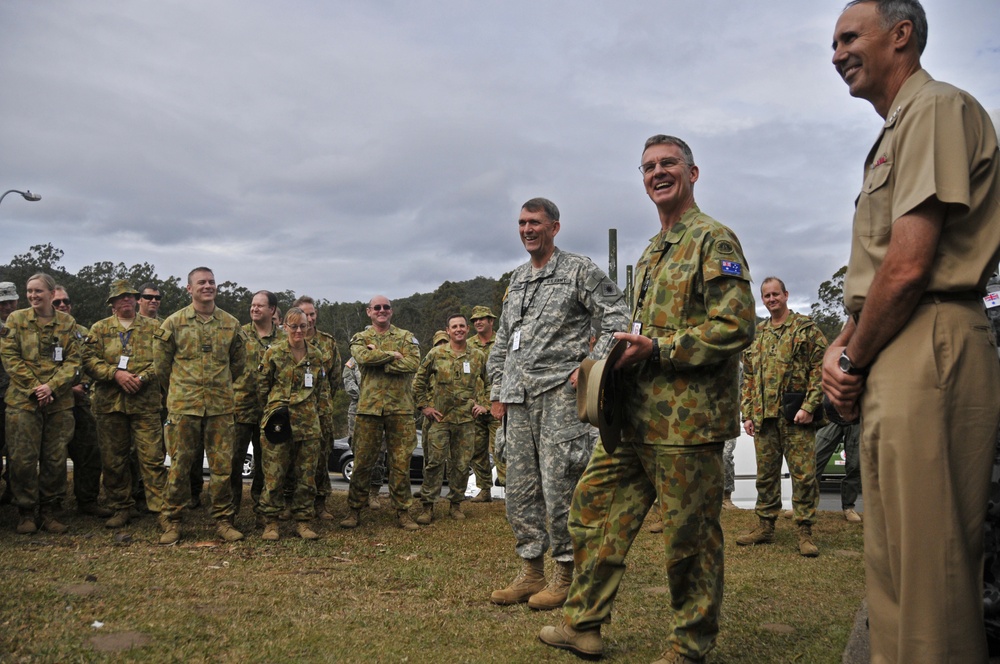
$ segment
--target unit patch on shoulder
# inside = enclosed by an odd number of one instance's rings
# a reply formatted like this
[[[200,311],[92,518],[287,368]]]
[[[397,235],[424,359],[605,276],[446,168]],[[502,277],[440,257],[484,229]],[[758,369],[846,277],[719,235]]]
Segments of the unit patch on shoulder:
[[[722,240],[717,242],[715,246],[717,251],[722,254],[730,254],[734,253],[734,248],[731,242],[726,240]]]
[[[723,260],[720,262],[722,274],[737,276],[742,276],[742,267],[741,263],[733,261]]]
[[[605,281],[602,285],[602,295],[605,297],[614,297],[617,293],[617,288],[614,284],[609,281]]]

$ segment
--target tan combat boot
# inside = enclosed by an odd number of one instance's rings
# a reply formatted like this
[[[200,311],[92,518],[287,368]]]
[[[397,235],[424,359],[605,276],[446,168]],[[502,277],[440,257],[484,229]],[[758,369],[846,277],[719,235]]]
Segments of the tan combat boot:
[[[461,503],[451,503],[450,508],[450,516],[457,520],[462,520],[466,519],[466,515],[464,513],[462,509]]]
[[[798,528],[798,535],[799,551],[802,556],[809,557],[815,557],[819,555],[818,547],[812,541],[811,524],[800,524]]]
[[[731,492],[725,492],[722,505],[723,510],[739,510],[740,508],[734,504],[732,500],[732,496]]]
[[[301,521],[296,524],[296,531],[300,538],[307,540],[314,540],[319,539],[319,535],[314,531],[311,528],[308,522]]]
[[[334,520],[335,516],[330,512],[326,505],[326,496],[317,496],[315,503],[315,509],[316,517],[322,520]]]
[[[399,527],[405,530],[412,531],[417,530],[419,527],[410,516],[408,510],[397,510],[397,519]]]
[[[374,487],[373,487],[369,493],[368,504],[369,509],[374,510],[380,510],[382,506],[379,500],[379,489]]]
[[[130,511],[126,509],[124,510],[116,510],[113,514],[105,523],[105,528],[121,528],[128,524],[130,519]]]
[[[421,512],[416,519],[416,523],[423,525],[430,525],[433,520],[433,504],[425,504],[423,507]]]
[[[34,515],[30,512],[24,512],[20,514],[19,522],[16,528],[16,532],[19,534],[33,534],[37,532],[38,528]]]
[[[346,517],[339,524],[341,528],[350,529],[358,527],[360,524],[360,510],[353,509],[349,509]]]
[[[861,515],[852,507],[850,507],[843,510],[845,518],[848,522],[853,523],[862,523],[863,520]]]
[[[234,527],[233,523],[230,519],[222,518],[217,521],[217,533],[224,541],[231,542],[239,541],[244,538],[243,534]]]
[[[556,561],[554,574],[545,589],[531,596],[527,602],[529,607],[536,610],[552,610],[562,607],[567,597],[573,574],[573,561],[560,562]]]
[[[265,525],[264,530],[261,536],[264,541],[278,541],[280,538],[280,533],[278,523],[276,519],[267,519]]]
[[[472,498],[469,502],[476,503],[487,503],[492,501],[492,496],[490,491],[487,487],[487,489],[482,489],[478,492],[476,496]]]
[[[161,513],[158,520],[162,533],[158,541],[160,545],[171,545],[176,543],[181,538],[181,527],[180,522],[171,520]]]
[[[774,541],[774,520],[767,519],[760,517],[758,526],[748,533],[738,537],[735,542],[740,546],[771,543]]]
[[[51,514],[41,513],[41,530],[54,534],[63,534],[68,531],[68,527],[64,524],[60,522]]]
[[[543,590],[546,586],[543,556],[532,559],[523,559],[521,569],[513,581],[505,588],[495,591],[491,595],[491,602],[500,605],[508,605],[526,602],[533,595]]]
[[[577,630],[563,622],[554,626],[543,627],[539,634],[539,639],[546,645],[569,650],[584,658],[595,659],[603,656],[603,642],[600,632],[600,627],[587,630]]]

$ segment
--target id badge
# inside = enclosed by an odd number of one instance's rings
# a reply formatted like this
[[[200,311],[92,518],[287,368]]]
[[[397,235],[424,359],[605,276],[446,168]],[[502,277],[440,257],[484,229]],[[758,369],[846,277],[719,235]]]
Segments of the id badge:
[[[306,372],[304,376],[304,387],[309,388],[313,388],[313,374],[310,372]]]
[[[642,325],[640,321],[635,321],[632,325],[631,333],[635,335],[640,335],[641,333]]]
[[[56,362],[63,362],[63,349],[60,345],[56,345],[53,350],[53,360]]]
[[[519,349],[521,333],[520,328],[514,331],[512,336],[511,349],[515,351]]]
[[[466,375],[471,373],[471,367],[469,362],[464,360],[463,365],[463,371]]]
[[[121,370],[126,370],[128,366],[129,356],[121,355],[118,363],[117,368]]]

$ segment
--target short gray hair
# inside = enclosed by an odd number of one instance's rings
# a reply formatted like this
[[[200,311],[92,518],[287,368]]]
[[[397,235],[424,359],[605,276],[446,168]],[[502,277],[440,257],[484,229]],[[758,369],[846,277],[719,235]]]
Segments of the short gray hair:
[[[531,212],[543,212],[553,221],[559,221],[560,215],[558,208],[553,202],[548,199],[540,197],[536,197],[529,200],[522,205],[520,209],[525,209]]]
[[[913,33],[919,54],[923,53],[927,43],[928,33],[928,25],[925,11],[918,0],[851,0],[844,8],[844,10],[856,5],[869,2],[874,3],[881,20],[881,27],[886,30],[890,29],[902,21],[907,20],[913,24]]]
[[[662,144],[673,145],[680,149],[684,157],[686,164],[690,167],[695,165],[693,154],[691,149],[687,143],[681,139],[673,136],[661,134],[657,134],[647,139],[644,145],[643,153],[652,146]]]

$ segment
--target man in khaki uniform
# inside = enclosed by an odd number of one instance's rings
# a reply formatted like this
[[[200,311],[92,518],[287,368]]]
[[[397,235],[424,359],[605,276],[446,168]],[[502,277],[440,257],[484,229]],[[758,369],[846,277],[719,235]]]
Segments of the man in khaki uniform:
[[[83,366],[92,379],[92,403],[100,444],[105,495],[108,506],[114,512],[105,525],[110,528],[124,527],[128,522],[133,504],[130,456],[134,453],[138,459],[148,508],[155,513],[162,512],[167,473],[164,463],[165,452],[160,414],[161,396],[153,365],[153,338],[159,325],[155,320],[136,314],[136,291],[124,279],[112,283],[108,299],[114,314],[93,324],[83,347]]]
[[[497,469],[497,477],[496,481],[499,486],[505,486],[506,478],[506,464],[494,456],[496,434],[501,422],[487,413],[476,418],[476,439],[471,462],[479,492],[470,502],[488,502],[492,500],[491,488],[493,484],[491,457]],[[494,326],[496,317],[489,307],[480,305],[473,308],[470,320],[477,333],[468,340],[469,346],[482,351],[488,359],[495,340]],[[490,389],[489,382],[486,390]]]
[[[919,62],[927,37],[926,15],[917,0],[851,2],[838,19],[833,38],[833,63],[854,97],[869,100],[885,123],[864,164],[864,182],[856,202],[851,253],[843,290],[850,319],[824,356],[823,387],[844,419],[862,418],[861,462],[865,502],[865,566],[872,663],[987,662],[987,651],[983,617],[983,530],[1000,410],[1000,374],[993,332],[982,305],[985,286],[1000,259],[1000,169],[996,133],[989,115],[969,93],[932,79]]]
[[[424,479],[420,494],[423,509],[417,520],[417,524],[428,525],[433,521],[433,505],[440,496],[445,466],[448,466],[450,513],[455,519],[465,519],[461,507],[469,477],[469,466],[476,435],[475,418],[489,413],[485,374],[486,356],[466,342],[468,324],[462,314],[449,316],[447,323],[448,344],[432,348],[421,362],[413,381],[414,402],[429,424],[424,440],[425,458]]]
[[[197,267],[189,273],[187,289],[193,303],[168,317],[156,332],[154,345],[155,371],[167,396],[168,419],[164,426],[165,444],[172,461],[168,477],[165,507],[160,517],[164,532],[160,539],[160,544],[172,544],[179,541],[181,516],[189,495],[188,475],[192,464],[202,462],[195,454],[200,443],[206,449],[210,470],[209,490],[212,516],[216,519],[218,535],[226,541],[238,541],[244,537],[233,525],[234,508],[230,479],[235,441],[233,380],[244,371],[246,359],[245,342],[238,320],[215,306],[216,284],[213,272],[207,267]]]

